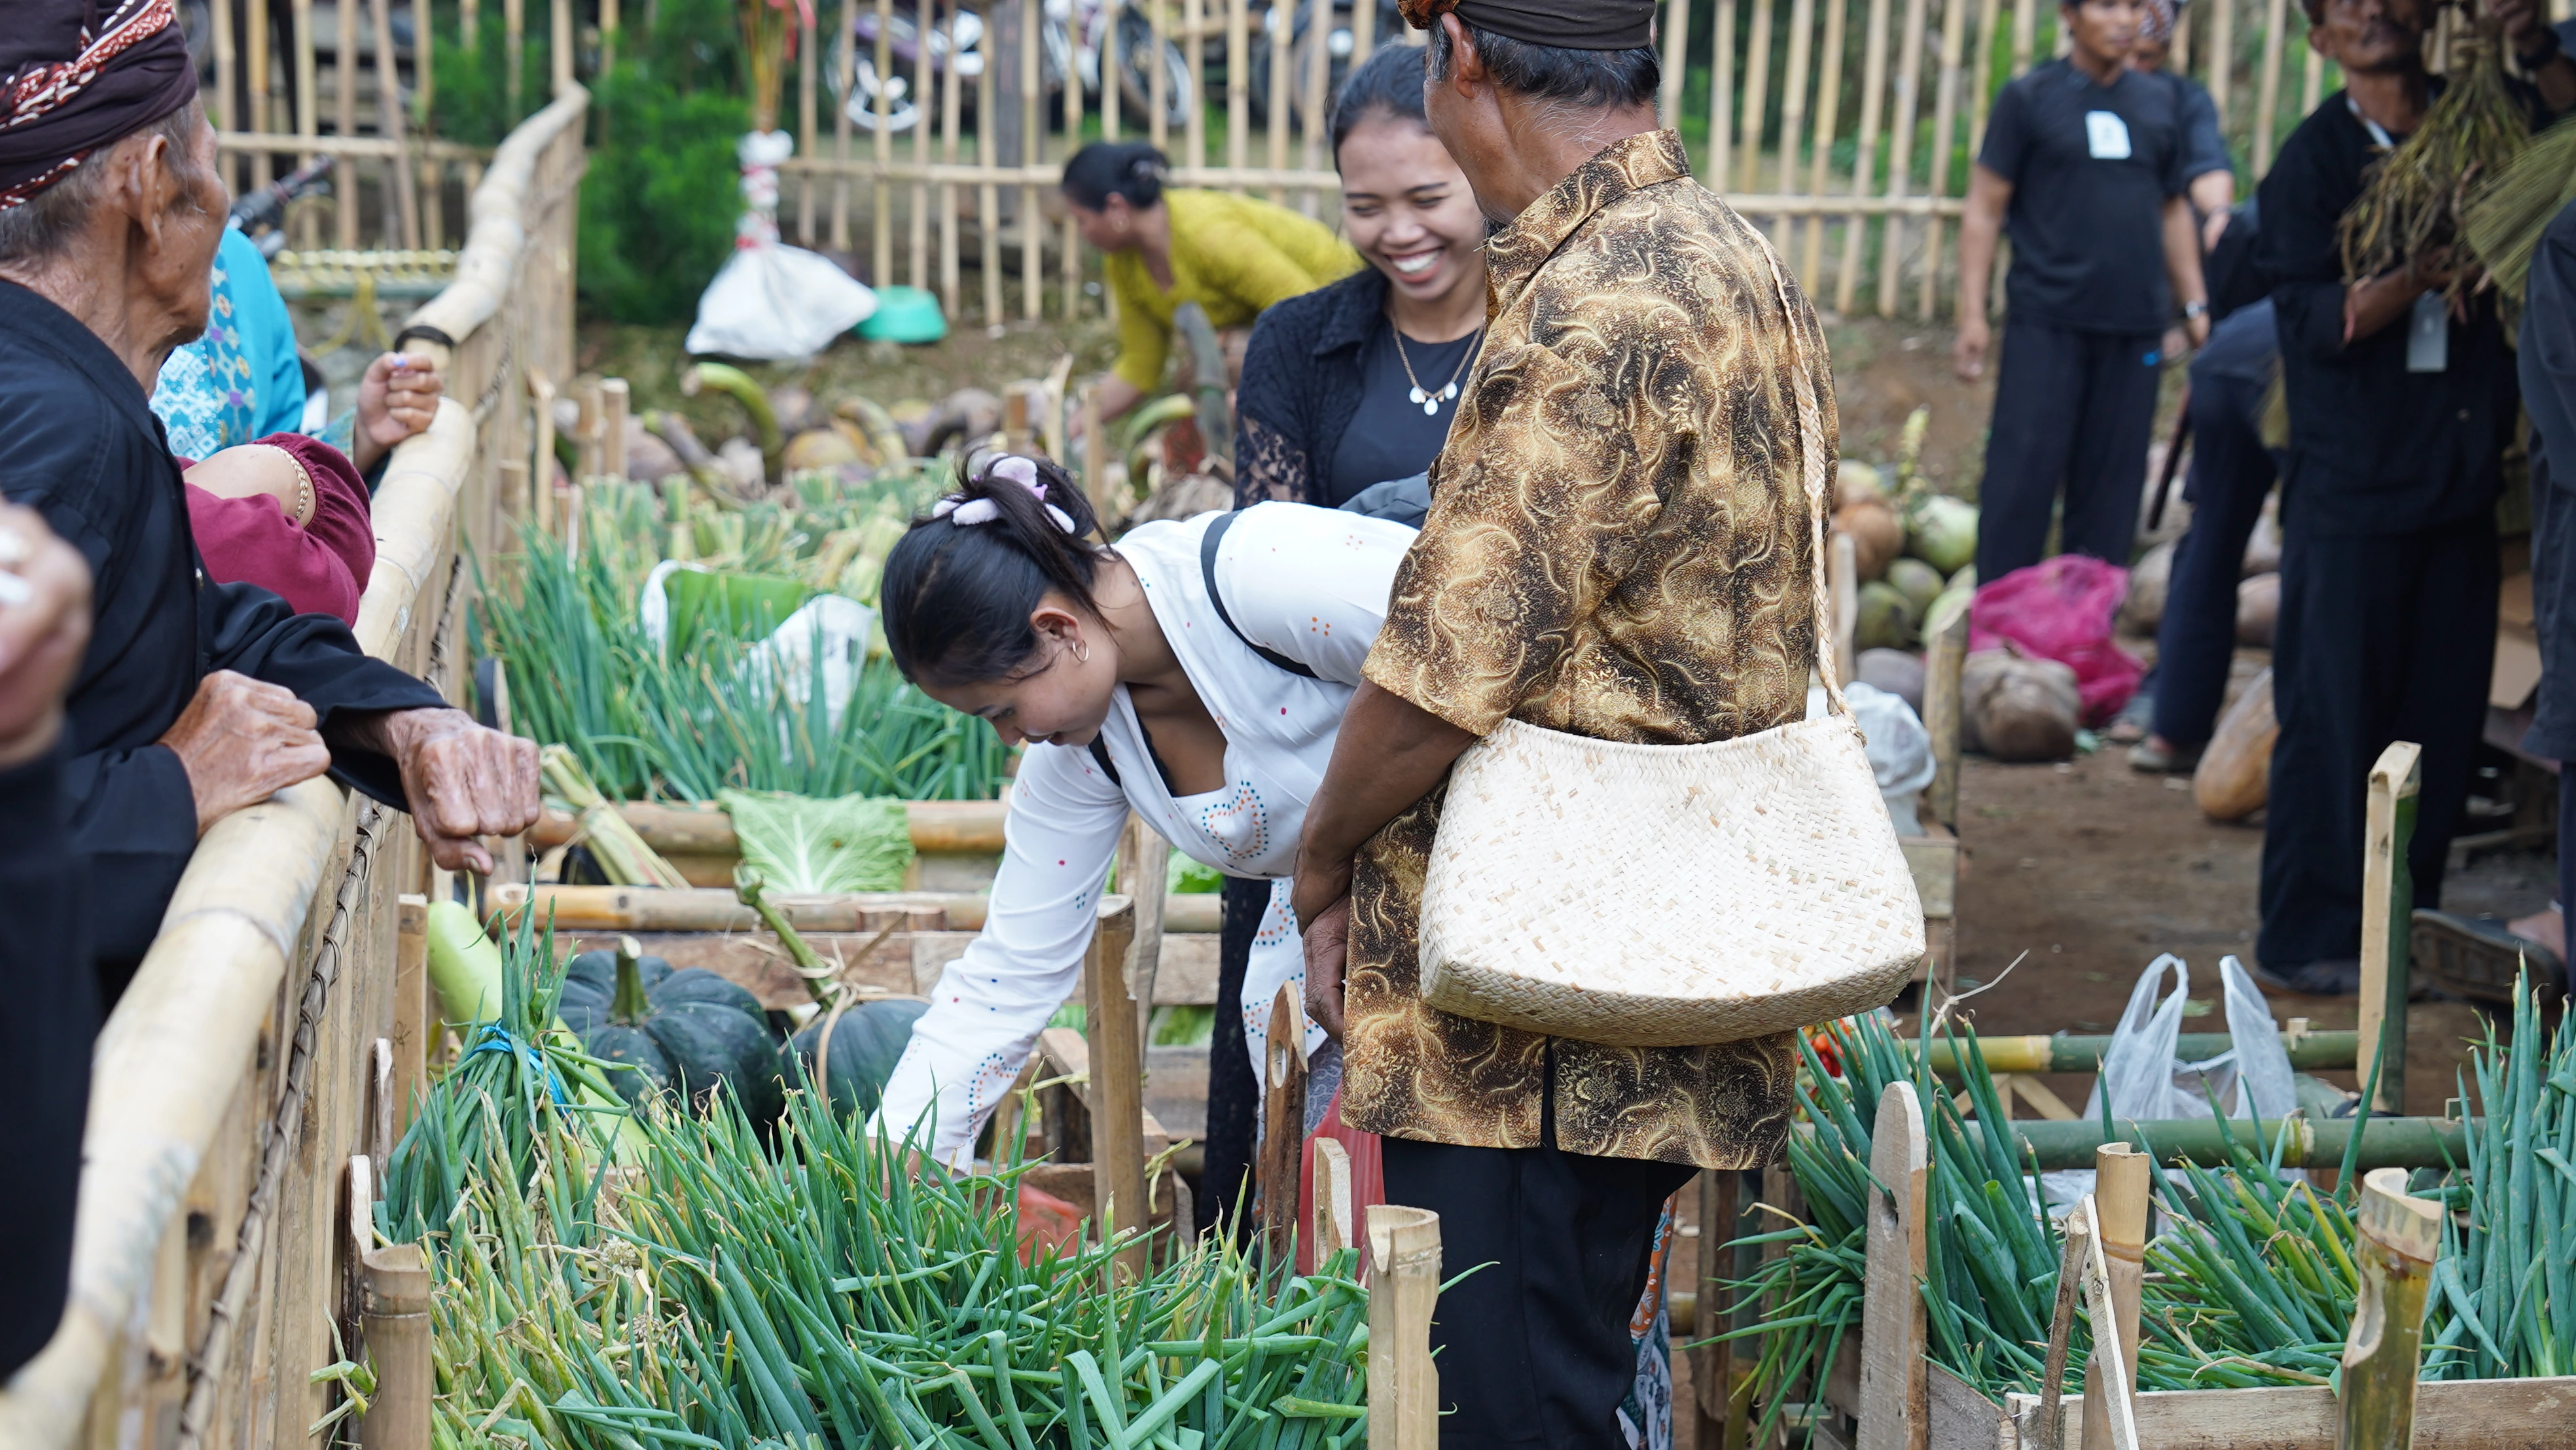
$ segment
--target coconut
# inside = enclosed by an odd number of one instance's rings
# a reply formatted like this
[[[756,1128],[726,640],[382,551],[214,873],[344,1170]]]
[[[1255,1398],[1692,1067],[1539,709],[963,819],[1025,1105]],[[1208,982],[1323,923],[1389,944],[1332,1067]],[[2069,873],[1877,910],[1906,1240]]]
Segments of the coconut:
[[[1882,578],[1888,565],[1902,551],[1905,529],[1895,508],[1881,500],[1863,500],[1842,505],[1834,515],[1834,531],[1850,536],[1854,540],[1857,577],[1864,582]]]
[[[687,468],[672,447],[646,429],[640,416],[629,414],[625,429],[625,444],[627,459],[626,477],[639,482],[655,482],[673,475],[686,475]]]
[[[1934,600],[1944,591],[1945,583],[1940,572],[1922,560],[1904,556],[1891,561],[1884,580],[1905,595],[1913,603],[1918,621]]]
[[[2127,593],[2121,611],[2121,622],[2132,631],[2151,634],[2157,629],[2166,606],[2171,572],[2177,546],[2175,541],[2167,541],[2150,548],[2131,569]]]
[[[1946,575],[1969,565],[1975,557],[1979,514],[1977,506],[1948,496],[1926,492],[1917,495],[1908,508],[1906,552],[1926,561]]]
[[[2279,729],[2273,706],[2272,673],[2268,668],[2256,676],[2223,713],[2195,771],[2192,785],[2196,803],[2211,820],[2226,822],[2240,821],[2265,805],[2269,758]]]
[[[1919,715],[1922,709],[1926,674],[1925,662],[1919,655],[1903,650],[1879,648],[1861,651],[1855,664],[1855,680],[1904,699]]]
[[[782,454],[782,468],[790,472],[831,469],[863,462],[860,452],[842,433],[831,427],[826,426],[809,429],[790,438]]]
[[[1883,581],[1872,581],[1861,586],[1858,595],[1858,615],[1855,630],[1855,646],[1861,649],[1900,649],[1912,643],[1920,618],[1920,611],[1902,591]]]
[[[2282,542],[2277,515],[2279,496],[2277,492],[2270,496],[2249,535],[2245,554],[2240,567],[2240,579],[2277,571],[2281,564]]]
[[[2241,582],[2238,591],[2236,634],[2239,644],[2259,648],[2270,648],[2274,643],[2280,599],[2280,574],[2275,572],[2256,575]]]
[[[1835,498],[1838,506],[1866,500],[1888,502],[1883,475],[1877,466],[1845,458],[1838,463]]]
[[[806,388],[792,384],[785,384],[766,390],[772,411],[782,432],[790,436],[824,426],[828,415],[817,407],[814,395]]]
[[[1963,742],[2002,762],[2063,760],[2073,754],[2081,704],[2080,690],[2073,669],[2057,661],[2025,656],[2007,648],[1970,654],[1962,671]]]

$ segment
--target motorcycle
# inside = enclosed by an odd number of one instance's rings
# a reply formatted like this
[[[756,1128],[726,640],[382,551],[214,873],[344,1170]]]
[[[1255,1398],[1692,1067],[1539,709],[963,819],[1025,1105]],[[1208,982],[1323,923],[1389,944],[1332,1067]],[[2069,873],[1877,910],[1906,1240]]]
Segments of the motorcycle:
[[[1289,12],[1286,74],[1290,114],[1300,127],[1311,124],[1305,112],[1317,41],[1313,26],[1320,0],[1281,0],[1257,19],[1249,48],[1249,102],[1256,126],[1269,115],[1273,52],[1283,10]],[[1356,0],[1331,0],[1330,22],[1320,39],[1328,55],[1327,107],[1349,73],[1356,48]],[[1376,0],[1373,46],[1404,42],[1405,26],[1396,0]]]
[[[882,91],[889,134],[906,134],[918,125],[935,124],[936,96],[914,96],[914,80],[926,46],[933,88],[951,83],[971,85],[986,64],[986,22],[974,11],[955,12],[950,24],[923,30],[912,7],[892,11],[886,30],[891,75],[880,78],[874,68],[879,16],[873,8],[859,8],[853,19],[853,83],[843,106],[854,129],[874,132]],[[1066,75],[1075,75],[1096,105],[1101,83],[1100,49],[1109,27],[1106,0],[1046,0],[1040,14],[1040,68],[1050,124],[1059,118]],[[1117,17],[1118,75],[1122,110],[1141,117],[1150,107],[1152,23],[1142,11],[1122,8]],[[1166,39],[1163,50],[1166,124],[1175,130],[1183,126],[1198,93],[1186,56],[1177,44]],[[841,86],[838,66],[826,68],[836,100]],[[973,105],[961,105],[961,126],[973,129]]]

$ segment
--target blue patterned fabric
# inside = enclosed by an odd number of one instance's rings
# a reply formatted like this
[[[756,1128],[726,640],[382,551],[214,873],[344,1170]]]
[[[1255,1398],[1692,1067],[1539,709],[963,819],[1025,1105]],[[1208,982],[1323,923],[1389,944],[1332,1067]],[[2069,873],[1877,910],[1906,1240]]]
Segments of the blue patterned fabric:
[[[220,450],[274,433],[299,431],[307,398],[291,318],[254,241],[236,229],[226,230],[213,270],[212,301],[205,335],[168,356],[158,378],[150,406],[167,428],[171,452],[183,458],[203,459]]]

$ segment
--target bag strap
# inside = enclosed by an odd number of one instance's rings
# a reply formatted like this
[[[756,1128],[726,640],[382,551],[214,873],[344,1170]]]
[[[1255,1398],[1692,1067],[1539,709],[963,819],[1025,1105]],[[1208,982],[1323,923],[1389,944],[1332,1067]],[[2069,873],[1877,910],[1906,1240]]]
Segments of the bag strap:
[[[1746,229],[1766,258],[1784,314],[1797,416],[1803,485],[1810,512],[1813,573],[1812,587],[1818,674],[1826,691],[1830,712],[1852,718],[1836,672],[1832,639],[1833,629],[1826,569],[1825,504],[1826,490],[1821,439],[1822,427],[1811,367],[1803,347],[1795,309],[1779,259],[1763,233],[1747,224]]]
[[[1240,510],[1218,514],[1204,531],[1200,557],[1205,588],[1220,621],[1250,650],[1265,661],[1282,670],[1311,679],[1319,678],[1312,668],[1252,641],[1231,618],[1217,580],[1216,563],[1220,541],[1240,516]]]

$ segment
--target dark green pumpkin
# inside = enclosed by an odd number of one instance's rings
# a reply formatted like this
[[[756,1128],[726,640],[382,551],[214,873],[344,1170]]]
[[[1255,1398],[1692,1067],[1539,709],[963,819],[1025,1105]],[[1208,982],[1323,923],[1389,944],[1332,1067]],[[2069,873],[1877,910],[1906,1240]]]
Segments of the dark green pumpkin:
[[[823,1065],[829,1077],[828,1095],[837,1114],[872,1115],[879,1106],[885,1086],[907,1046],[914,1023],[928,1010],[928,1004],[917,1000],[885,999],[862,1003],[845,1010],[833,1026],[830,1051]],[[811,1080],[827,1016],[797,1033],[780,1051],[780,1075],[801,1085]]]
[[[609,1075],[631,1104],[656,1091],[675,1091],[701,1108],[719,1081],[755,1124],[773,1121],[783,1109],[776,1043],[758,1000],[743,988],[701,968],[674,970],[664,958],[598,950],[579,954],[569,963],[558,1013],[594,1057],[634,1068]]]

